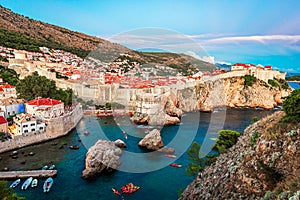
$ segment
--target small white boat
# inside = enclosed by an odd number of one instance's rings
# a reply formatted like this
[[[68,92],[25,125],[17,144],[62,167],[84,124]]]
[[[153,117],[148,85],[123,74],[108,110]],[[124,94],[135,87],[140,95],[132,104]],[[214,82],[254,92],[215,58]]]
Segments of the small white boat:
[[[33,179],[32,183],[31,184],[32,189],[33,188],[37,187],[38,184],[38,180],[37,179]]]
[[[55,165],[52,165],[47,169],[51,170],[55,169]]]
[[[21,179],[18,179],[14,181],[10,186],[10,188],[15,188],[21,181]]]
[[[31,183],[33,179],[33,177],[31,177],[27,179],[23,184],[21,188],[22,190],[26,190]]]
[[[47,170],[48,168],[48,166],[46,165],[42,167],[42,170]]]
[[[43,190],[45,192],[49,192],[51,188],[53,183],[53,179],[50,177],[47,179],[46,179],[45,183],[44,181]]]

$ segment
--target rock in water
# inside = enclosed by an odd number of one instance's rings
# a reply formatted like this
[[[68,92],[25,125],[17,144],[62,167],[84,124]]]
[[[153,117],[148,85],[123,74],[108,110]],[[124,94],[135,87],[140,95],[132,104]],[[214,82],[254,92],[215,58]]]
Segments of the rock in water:
[[[163,147],[165,147],[164,146],[159,130],[155,129],[150,132],[140,141],[138,145],[142,147],[145,147],[150,150],[157,150]]]
[[[114,142],[117,147],[122,148],[126,148],[126,143],[120,139],[118,139]]]
[[[122,154],[122,150],[118,147],[116,146],[114,142],[103,140],[98,140],[96,144],[89,149],[86,155],[85,166],[85,170],[83,170],[82,174],[82,178],[87,179],[91,178],[104,172],[110,172],[116,169],[121,165],[120,156]]]

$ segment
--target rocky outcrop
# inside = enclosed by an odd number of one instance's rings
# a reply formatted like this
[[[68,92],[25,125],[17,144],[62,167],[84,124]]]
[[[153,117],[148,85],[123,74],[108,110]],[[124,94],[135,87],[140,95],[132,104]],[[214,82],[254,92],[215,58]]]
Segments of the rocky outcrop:
[[[252,86],[245,85],[245,79],[242,77],[234,77],[230,78],[220,79],[213,81],[208,81],[204,83],[196,85],[196,94],[198,101],[198,107],[200,111],[213,111],[214,108],[223,107],[247,107],[256,108],[271,109],[280,105],[281,105],[283,100],[282,97],[288,96],[292,90],[290,89],[284,89],[280,86],[272,86],[265,82],[261,80],[257,80]]]
[[[85,166],[85,168],[82,173],[82,178],[87,179],[95,177],[95,176],[105,172],[110,172],[116,169],[121,165],[120,156],[122,154],[122,150],[118,147],[116,146],[114,142],[112,142],[104,140],[98,140],[95,145],[91,147],[88,151],[86,155]]]
[[[114,141],[115,145],[120,148],[126,148],[126,143],[120,139],[116,139],[118,140]]]
[[[284,123],[286,124],[279,123],[284,113],[280,111],[257,122],[245,129],[244,134],[240,136],[236,145],[229,149],[227,153],[222,154],[218,157],[216,162],[210,166],[205,168],[185,190],[179,199],[260,199],[264,197],[268,199],[287,199],[300,190],[299,180],[300,170],[300,125],[296,123],[292,124]]]
[[[160,131],[156,129],[155,129],[151,131],[139,142],[138,146],[145,147],[150,150],[157,150],[163,147],[165,147],[164,146],[160,133]]]

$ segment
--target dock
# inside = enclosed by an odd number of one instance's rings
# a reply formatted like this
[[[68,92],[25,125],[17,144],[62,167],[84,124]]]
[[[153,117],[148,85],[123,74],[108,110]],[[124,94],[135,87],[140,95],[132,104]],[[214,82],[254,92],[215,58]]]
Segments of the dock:
[[[10,171],[0,172],[0,180],[13,179],[19,178],[21,179],[25,179],[30,177],[37,178],[45,178],[52,177],[57,175],[57,170],[32,170],[28,171]]]

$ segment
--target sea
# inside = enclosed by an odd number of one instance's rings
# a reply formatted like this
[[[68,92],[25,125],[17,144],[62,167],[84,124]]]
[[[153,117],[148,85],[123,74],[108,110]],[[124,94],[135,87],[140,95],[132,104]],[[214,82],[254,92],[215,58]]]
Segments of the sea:
[[[43,193],[42,186],[45,180],[39,179],[38,187],[34,189],[30,188],[24,191],[21,190],[21,184],[13,190],[15,193],[28,199],[41,200],[47,199],[60,200],[83,200],[138,199],[148,200],[159,199],[164,199],[168,200],[177,199],[181,192],[193,181],[194,177],[186,175],[185,169],[190,161],[186,152],[190,145],[195,141],[202,145],[201,151],[201,155],[209,153],[212,146],[216,140],[218,131],[224,129],[229,129],[241,132],[250,124],[253,117],[261,118],[274,112],[274,110],[265,110],[245,108],[241,109],[219,109],[211,113],[195,112],[185,113],[182,117],[182,121],[179,125],[167,126],[148,126],[132,124],[127,116],[107,117],[97,118],[89,116],[85,116],[74,130],[69,135],[43,143],[23,148],[18,150],[18,158],[14,160],[11,156],[11,152],[0,154],[0,169],[7,167],[11,170],[21,170],[40,169],[45,165],[50,165],[55,164],[58,171],[57,175],[54,179],[53,185],[49,193]],[[85,180],[81,178],[85,163],[85,157],[88,150],[98,139],[108,139],[113,141],[117,139],[121,139],[126,142],[127,147],[123,152],[121,156],[122,163],[120,168],[112,173],[101,175],[91,180]],[[166,147],[171,147],[175,149],[176,158],[172,158],[166,157],[163,153],[151,152],[138,147],[138,143],[144,135],[155,128],[160,130],[163,142]],[[130,182],[140,187],[138,191],[132,194],[124,195],[121,197],[116,195],[112,192],[112,188],[118,189]],[[170,163],[176,163],[182,165],[181,169],[169,166]],[[69,145],[78,145],[80,149],[76,150],[69,149]],[[29,152],[34,152],[35,156],[29,156]],[[8,186],[13,182],[8,181]],[[124,138],[126,133],[127,139]]]

